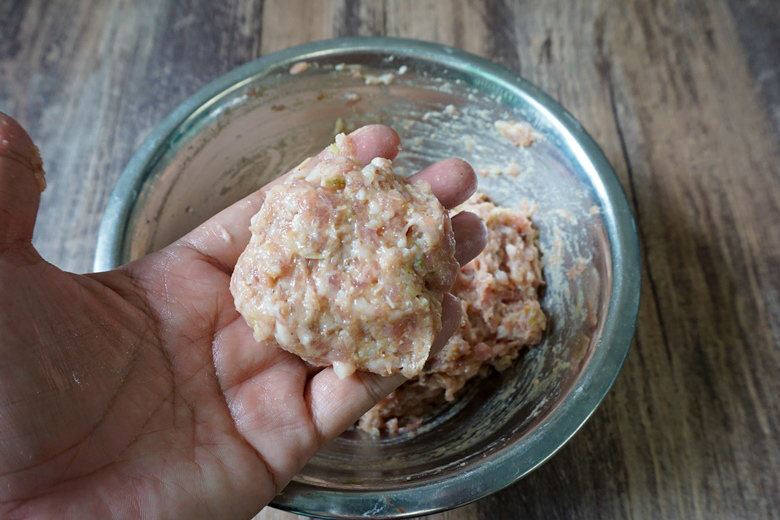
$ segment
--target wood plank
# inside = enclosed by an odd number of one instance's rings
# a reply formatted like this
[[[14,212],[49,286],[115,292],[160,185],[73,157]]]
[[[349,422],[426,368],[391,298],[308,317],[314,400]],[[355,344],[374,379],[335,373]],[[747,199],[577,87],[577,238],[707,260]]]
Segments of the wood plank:
[[[262,50],[264,54],[308,42],[335,37],[336,33],[334,27],[344,15],[344,4],[338,1],[324,2],[311,2],[304,0],[269,0],[264,3],[262,38]]]
[[[628,374],[639,380],[651,364],[664,376],[650,380],[649,394],[639,395],[639,402],[658,404],[647,413],[647,426],[662,425],[648,441],[634,440],[633,452],[649,451],[658,463],[651,482],[637,473],[632,481],[647,489],[651,484],[663,498],[661,516],[713,517],[768,517],[773,514],[766,497],[779,495],[776,471],[779,453],[774,438],[779,423],[763,413],[765,409],[778,410],[777,379],[768,375],[779,366],[776,325],[770,325],[765,305],[778,299],[777,280],[770,279],[771,264],[777,267],[779,239],[765,233],[778,214],[777,170],[771,159],[772,134],[754,90],[725,5],[695,1],[680,7],[667,2],[655,6],[635,4],[632,14],[609,43],[614,64],[610,72],[635,195],[648,268],[645,294],[653,300],[662,338],[646,337],[645,319],[640,324],[637,349],[647,353],[637,370],[630,364]],[[638,49],[629,55],[614,50],[628,48]],[[632,442],[631,435],[622,435],[624,446]]]
[[[735,0],[729,0],[728,2],[743,49],[748,66],[753,76],[754,81],[763,95],[765,108],[773,121],[775,134],[780,136],[780,29],[780,10],[776,2],[747,2]]]

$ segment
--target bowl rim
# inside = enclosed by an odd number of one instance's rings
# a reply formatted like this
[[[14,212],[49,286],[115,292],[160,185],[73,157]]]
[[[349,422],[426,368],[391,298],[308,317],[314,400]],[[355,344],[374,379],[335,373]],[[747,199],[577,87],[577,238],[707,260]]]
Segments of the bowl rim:
[[[475,72],[526,99],[579,148],[579,164],[602,182],[597,193],[611,249],[612,285],[606,320],[592,359],[570,391],[539,427],[517,443],[461,474],[427,481],[418,487],[393,490],[392,495],[382,496],[371,490],[324,490],[311,485],[292,481],[270,505],[288,511],[323,518],[344,518],[362,514],[377,518],[404,518],[433,513],[465,505],[496,492],[516,482],[545,462],[564,446],[591,416],[616,380],[631,344],[638,314],[641,284],[641,263],[639,241],[631,208],[616,174],[601,149],[573,116],[543,91],[515,73],[486,59],[446,45],[411,39],[380,37],[352,37],[312,42],[271,53],[241,66],[209,83],[174,109],[148,136],[127,164],[110,196],[99,230],[93,267],[98,272],[119,266],[130,215],[145,181],[153,172],[155,163],[170,149],[170,139],[189,118],[198,114],[225,94],[265,73],[268,69],[346,52],[382,53],[411,58],[421,58],[471,73]]]

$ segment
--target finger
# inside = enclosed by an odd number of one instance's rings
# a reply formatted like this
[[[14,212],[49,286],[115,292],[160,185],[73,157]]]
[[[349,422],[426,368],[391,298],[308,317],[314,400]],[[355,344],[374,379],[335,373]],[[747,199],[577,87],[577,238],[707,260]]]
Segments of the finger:
[[[423,180],[429,183],[433,192],[445,208],[451,209],[467,200],[476,191],[478,182],[477,177],[472,167],[465,161],[455,158],[451,158],[435,162],[411,177],[413,181]]]
[[[451,219],[453,232],[455,236],[456,244],[455,256],[460,265],[463,266],[480,254],[486,245],[488,236],[487,229],[483,221],[476,214],[465,211],[456,215]]]
[[[385,377],[370,373],[359,371],[344,379],[339,379],[333,369],[329,367],[320,372],[310,380],[306,396],[314,425],[323,441],[327,442],[335,438],[358,420],[362,415],[393,390],[405,382],[406,378],[399,374]]]
[[[210,258],[227,272],[231,272],[239,256],[250,239],[249,222],[252,216],[257,213],[262,205],[266,190],[285,179],[289,172],[219,213],[180,240],[177,244],[189,247]],[[400,150],[400,138],[394,130],[384,125],[367,125],[350,134],[355,147],[355,155],[358,160],[367,163],[377,156],[393,160]],[[327,148],[306,164],[306,168],[311,168],[316,162],[330,153]]]
[[[442,309],[441,330],[439,334],[430,349],[429,358],[439,353],[444,347],[455,332],[460,326],[462,318],[462,307],[459,299],[450,293],[445,293],[442,300]]]
[[[25,130],[13,119],[4,113],[0,113],[0,244],[31,240],[40,200],[40,193],[45,187],[42,163],[38,150]]]

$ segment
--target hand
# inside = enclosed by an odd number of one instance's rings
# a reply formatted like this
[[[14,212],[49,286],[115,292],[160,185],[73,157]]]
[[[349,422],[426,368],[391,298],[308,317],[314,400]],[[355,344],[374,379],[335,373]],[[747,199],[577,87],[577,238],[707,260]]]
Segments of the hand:
[[[362,372],[340,381],[331,368],[315,371],[295,356],[268,344],[255,343],[250,329],[234,308],[228,285],[233,266],[249,239],[248,222],[264,201],[263,189],[226,209],[171,246],[109,272],[85,275],[65,273],[42,259],[31,244],[40,193],[34,174],[39,156],[27,134],[15,121],[0,113],[0,151],[0,418],[0,514],[3,518],[48,516],[104,518],[119,517],[248,517],[262,509],[324,444],[337,436],[404,379],[400,375],[384,378]],[[474,172],[465,162],[452,159],[433,164],[414,177],[428,181],[441,202],[450,209],[465,200],[477,188]],[[377,125],[362,128],[352,135],[364,163],[376,156],[395,158],[400,139],[390,128]],[[453,219],[458,261],[464,263],[480,252],[485,242],[485,226],[472,214],[461,214]],[[460,306],[451,295],[444,299],[443,329],[435,348],[441,348],[460,322]],[[223,228],[234,240],[222,239]]]

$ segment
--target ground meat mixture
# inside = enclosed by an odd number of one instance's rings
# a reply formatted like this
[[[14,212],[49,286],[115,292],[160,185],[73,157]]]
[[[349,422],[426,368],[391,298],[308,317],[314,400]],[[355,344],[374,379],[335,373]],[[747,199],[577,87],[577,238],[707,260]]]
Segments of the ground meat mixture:
[[[425,182],[413,184],[393,172],[389,160],[377,158],[367,165],[359,164],[352,141],[341,133],[328,150],[327,157],[313,162],[304,162],[285,182],[270,189],[261,210],[251,219],[251,241],[237,262],[230,285],[236,307],[253,329],[256,341],[274,340],[282,348],[317,366],[332,365],[341,378],[361,369],[385,375],[400,372],[410,378],[421,371],[432,344],[441,327],[441,300],[459,272],[450,218]]]
[[[467,210],[482,217],[488,229],[488,243],[483,253],[462,268],[452,292],[461,299],[464,321],[442,351],[427,362],[421,374],[403,385],[362,417],[358,427],[376,436],[382,433],[393,434],[413,429],[419,425],[423,416],[444,402],[454,400],[459,390],[473,377],[490,373],[491,366],[500,372],[512,365],[522,349],[540,342],[546,326],[546,317],[539,303],[539,292],[543,284],[539,251],[536,244],[537,232],[530,221],[530,211],[496,207],[485,194],[477,194],[455,211]]]
[[[527,147],[532,145],[536,139],[536,135],[532,128],[528,123],[520,122],[496,121],[494,125],[499,134],[510,141],[516,146],[521,147]]]

